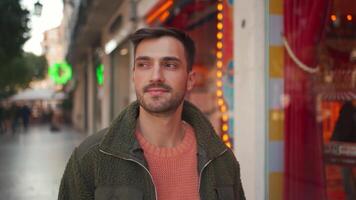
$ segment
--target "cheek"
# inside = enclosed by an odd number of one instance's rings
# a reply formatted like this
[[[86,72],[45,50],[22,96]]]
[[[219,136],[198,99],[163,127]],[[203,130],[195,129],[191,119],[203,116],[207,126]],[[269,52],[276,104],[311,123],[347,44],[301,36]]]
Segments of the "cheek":
[[[177,88],[179,88],[181,90],[188,90],[190,86],[190,85],[189,81],[187,77],[183,77],[183,78],[178,79],[174,82],[177,84],[175,84]]]
[[[135,85],[140,85],[144,80],[144,76],[143,76],[139,73],[135,72],[133,75],[133,81]]]
[[[142,86],[142,84],[139,78],[138,77],[134,77],[133,80],[134,87],[137,92],[139,92],[141,90]]]

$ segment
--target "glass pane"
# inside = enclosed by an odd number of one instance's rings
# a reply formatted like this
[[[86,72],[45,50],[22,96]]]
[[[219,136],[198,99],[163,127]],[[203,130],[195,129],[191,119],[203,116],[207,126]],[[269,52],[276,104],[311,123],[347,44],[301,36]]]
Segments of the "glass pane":
[[[269,124],[270,143],[269,152],[269,175],[270,185],[269,189],[270,199],[356,199],[356,98],[356,25],[355,21],[356,5],[353,0],[334,0],[330,1],[318,0],[312,1],[288,0],[283,1],[269,1],[270,7],[269,84],[270,119]]]

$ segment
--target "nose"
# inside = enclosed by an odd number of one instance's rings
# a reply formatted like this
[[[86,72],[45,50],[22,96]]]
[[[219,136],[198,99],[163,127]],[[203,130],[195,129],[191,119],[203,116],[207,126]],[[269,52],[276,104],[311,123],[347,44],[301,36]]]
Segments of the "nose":
[[[163,71],[159,65],[158,64],[154,64],[156,65],[152,68],[151,81],[152,82],[163,82],[165,81]]]

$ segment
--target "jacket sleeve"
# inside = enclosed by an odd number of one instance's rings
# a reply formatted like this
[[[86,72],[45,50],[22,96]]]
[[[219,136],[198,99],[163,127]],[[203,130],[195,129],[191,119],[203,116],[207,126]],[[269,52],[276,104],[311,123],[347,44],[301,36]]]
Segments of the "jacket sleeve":
[[[89,186],[90,185],[88,181],[84,177],[78,161],[77,154],[77,149],[75,149],[70,158],[65,169],[61,182],[59,190],[58,199],[59,200],[87,200],[94,199],[94,189]]]

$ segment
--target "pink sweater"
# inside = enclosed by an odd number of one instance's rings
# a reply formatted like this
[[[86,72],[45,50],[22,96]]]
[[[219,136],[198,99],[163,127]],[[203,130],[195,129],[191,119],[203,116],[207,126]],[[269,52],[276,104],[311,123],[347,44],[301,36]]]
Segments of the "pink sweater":
[[[140,144],[144,151],[144,155],[148,163],[150,173],[152,174],[154,183],[158,194],[158,200],[199,200],[198,184],[197,157],[197,146],[194,131],[192,127],[186,125],[185,136],[180,144],[173,148],[161,148],[150,144],[137,130],[136,136]]]

